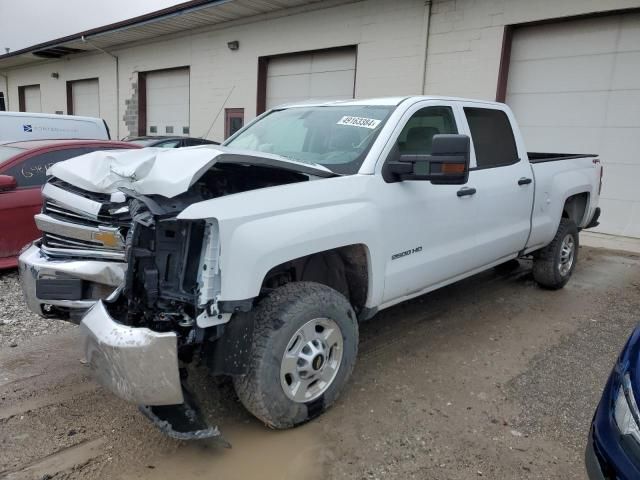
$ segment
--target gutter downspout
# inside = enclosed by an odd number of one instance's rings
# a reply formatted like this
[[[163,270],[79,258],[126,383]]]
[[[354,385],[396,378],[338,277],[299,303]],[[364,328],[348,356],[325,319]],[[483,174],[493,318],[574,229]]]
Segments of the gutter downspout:
[[[120,106],[119,83],[119,57],[93,44],[84,36],[81,37],[82,42],[88,44],[95,49],[99,51],[112,57],[115,61],[116,90],[116,115],[117,119],[116,124],[116,139],[120,141]]]
[[[424,55],[423,60],[421,93],[424,95],[426,92],[426,88],[427,63],[427,59],[428,47],[430,24],[432,0],[425,0],[424,19],[424,36],[423,40],[424,48]]]
[[[5,94],[5,106],[7,111],[10,111],[9,102],[9,97],[8,80],[8,76],[5,74],[0,73],[0,77],[1,76],[4,78],[5,88],[4,92]]]

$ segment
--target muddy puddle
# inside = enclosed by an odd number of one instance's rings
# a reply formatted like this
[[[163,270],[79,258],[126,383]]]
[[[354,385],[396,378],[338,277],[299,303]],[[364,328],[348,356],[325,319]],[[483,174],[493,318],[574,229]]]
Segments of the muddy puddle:
[[[150,459],[148,464],[119,476],[122,480],[145,479],[161,480],[166,479],[177,479],[184,480],[208,478],[213,475],[217,480],[242,480],[257,478],[280,480],[299,479],[311,480],[324,478],[324,465],[330,453],[323,444],[321,430],[318,425],[308,424],[293,430],[281,431],[270,430],[256,422],[251,421],[240,425],[231,425],[221,426],[225,438],[233,447],[225,448],[214,442],[186,442],[170,455]]]

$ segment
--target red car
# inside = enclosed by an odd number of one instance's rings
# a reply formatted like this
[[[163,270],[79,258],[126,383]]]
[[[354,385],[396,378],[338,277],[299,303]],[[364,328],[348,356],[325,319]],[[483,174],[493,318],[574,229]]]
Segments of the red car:
[[[46,171],[52,164],[94,151],[99,150],[141,148],[134,144],[124,142],[95,140],[35,140],[31,141],[9,142],[0,143],[0,269],[16,267],[18,253],[22,247],[40,236],[34,221],[34,215],[40,212],[42,203],[41,190],[47,179]]]

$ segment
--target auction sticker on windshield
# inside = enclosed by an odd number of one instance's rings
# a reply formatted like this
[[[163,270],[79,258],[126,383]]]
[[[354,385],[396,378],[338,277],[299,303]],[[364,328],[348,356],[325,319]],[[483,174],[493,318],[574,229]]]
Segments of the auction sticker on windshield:
[[[339,125],[345,125],[361,127],[365,128],[374,129],[380,124],[381,120],[362,117],[348,116],[344,116],[336,123]]]

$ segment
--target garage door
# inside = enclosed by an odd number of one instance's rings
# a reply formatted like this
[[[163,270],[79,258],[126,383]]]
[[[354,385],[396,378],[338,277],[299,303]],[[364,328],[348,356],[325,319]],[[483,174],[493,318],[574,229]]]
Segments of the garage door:
[[[347,48],[331,51],[317,52],[274,57],[269,60],[267,74],[266,107],[271,108],[280,104],[303,101],[309,99],[319,100],[340,99],[350,99],[354,97],[354,85],[356,66],[356,48]]]
[[[146,105],[147,123],[146,134],[151,135],[189,135],[189,68],[152,72],[146,73]]]
[[[599,153],[605,167],[601,204],[604,213],[598,231],[640,238],[640,199],[637,188],[640,178],[640,66],[640,14],[625,14],[520,28],[514,31],[506,101],[515,111],[530,151]]]
[[[87,80],[75,81],[71,83],[72,109],[72,113],[75,115],[95,117],[100,117],[99,94],[99,86],[98,79]]]
[[[26,112],[33,112],[37,113],[42,112],[40,85],[24,86],[23,90],[25,109]]]

